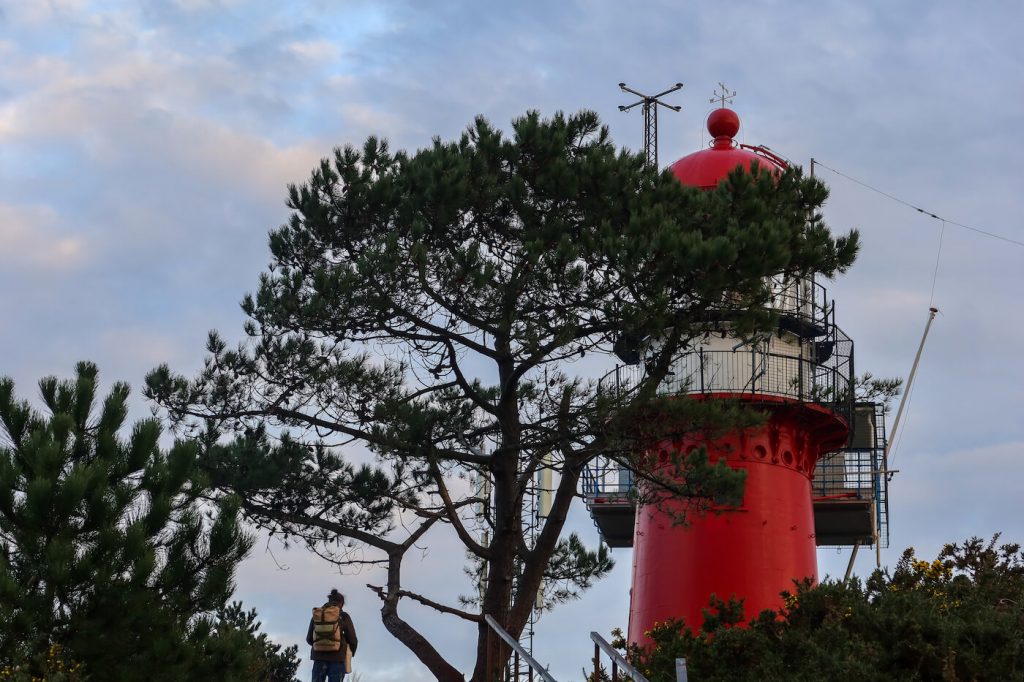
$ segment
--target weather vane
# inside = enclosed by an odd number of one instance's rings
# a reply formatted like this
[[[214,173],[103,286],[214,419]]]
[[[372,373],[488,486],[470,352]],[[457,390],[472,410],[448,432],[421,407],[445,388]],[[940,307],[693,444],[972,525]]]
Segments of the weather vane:
[[[730,92],[722,82],[717,83],[721,89],[721,94],[717,91],[714,92],[715,96],[709,100],[711,103],[720,102],[722,108],[725,108],[726,103],[732,104],[732,99],[737,95],[735,91]]]
[[[659,98],[682,88],[683,83],[677,83],[672,87],[656,95],[649,96],[627,87],[625,83],[618,83],[621,90],[635,95],[642,98],[632,104],[618,107],[620,111],[626,112],[638,105],[643,105],[644,125],[644,149],[646,158],[649,165],[654,168],[658,169],[657,136],[657,106],[660,105],[677,112],[681,110],[681,106],[672,106],[660,101]]]

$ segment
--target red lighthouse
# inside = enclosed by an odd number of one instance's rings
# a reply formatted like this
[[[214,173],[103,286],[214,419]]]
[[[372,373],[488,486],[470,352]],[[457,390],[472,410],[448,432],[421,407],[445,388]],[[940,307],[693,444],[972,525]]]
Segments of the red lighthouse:
[[[768,280],[778,327],[750,340],[732,334],[727,309],[722,310],[719,324],[673,362],[670,377],[658,391],[682,399],[741,400],[764,415],[761,425],[722,435],[695,433],[657,444],[658,451],[685,453],[703,445],[712,462],[720,459],[748,474],[742,503],[701,513],[687,512],[685,526],[676,521],[686,502],[677,499],[637,505],[628,471],[605,461],[593,465],[584,480],[584,496],[605,541],[612,547],[634,547],[629,630],[630,642],[645,644],[645,633],[655,622],[682,617],[691,628],[699,627],[711,596],[742,598],[747,619],[781,606],[781,591],[793,589],[794,580],[817,579],[816,547],[820,545],[860,545],[880,542],[887,517],[884,478],[878,474],[885,433],[880,406],[853,402],[853,343],[835,323],[835,306],[819,281],[780,276]],[[736,168],[782,170],[785,161],[763,148],[739,145],[733,140],[741,124],[735,112],[723,107],[712,112],[706,124],[713,140],[709,148],[681,158],[670,169],[683,184],[705,189],[713,188]],[[613,390],[637,379],[644,371],[641,365],[621,365],[601,381]]]

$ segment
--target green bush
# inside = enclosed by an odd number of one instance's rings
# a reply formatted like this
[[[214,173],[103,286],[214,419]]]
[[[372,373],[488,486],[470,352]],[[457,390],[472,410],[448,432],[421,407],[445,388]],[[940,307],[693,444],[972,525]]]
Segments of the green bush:
[[[696,633],[679,620],[656,623],[647,633],[653,645],[643,649],[626,645],[618,631],[616,643],[650,682],[675,682],[675,658],[685,657],[691,678],[703,682],[855,680],[863,681],[916,680],[970,681],[1024,679],[1024,555],[1017,544],[998,545],[998,535],[987,543],[978,538],[946,546],[932,562],[916,558],[912,548],[905,551],[893,572],[875,571],[867,581],[826,581],[816,586],[806,582],[796,585],[793,593],[783,593],[784,607],[778,611],[766,611],[744,625],[741,604],[713,599],[702,628]]]

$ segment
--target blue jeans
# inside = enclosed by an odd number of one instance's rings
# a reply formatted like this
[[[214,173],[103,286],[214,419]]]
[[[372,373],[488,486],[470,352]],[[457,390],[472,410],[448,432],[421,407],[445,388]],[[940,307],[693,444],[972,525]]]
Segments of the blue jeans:
[[[312,671],[312,682],[342,682],[345,675],[344,668],[344,662],[326,661],[314,660]]]

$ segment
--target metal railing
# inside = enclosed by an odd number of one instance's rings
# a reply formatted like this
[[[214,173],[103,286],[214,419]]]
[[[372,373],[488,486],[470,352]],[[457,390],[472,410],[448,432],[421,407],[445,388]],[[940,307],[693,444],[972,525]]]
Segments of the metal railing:
[[[657,394],[665,395],[725,393],[771,395],[822,405],[850,422],[852,406],[852,358],[837,357],[834,347],[831,361],[823,364],[813,359],[763,351],[754,347],[748,350],[722,351],[700,349],[680,355],[673,362],[669,373],[657,388]],[[625,400],[648,378],[644,365],[620,365],[599,380],[599,390],[610,392],[616,399]]]
[[[767,278],[767,283],[770,293],[770,299],[767,307],[782,315],[798,318],[823,331],[827,330],[831,323],[830,317],[834,310],[834,305],[830,304],[825,287],[818,283],[813,278],[796,278],[778,275]]]
[[[519,679],[519,672],[520,660],[528,666],[530,680],[534,680],[534,672],[542,682],[556,682],[552,676],[548,673],[546,668],[541,666],[522,646],[519,642],[510,635],[488,614],[484,614],[485,623],[513,650],[513,663],[514,669],[511,673],[515,679]]]
[[[874,506],[879,534],[879,541],[883,547],[888,547],[889,536],[888,511],[888,478],[882,470],[883,454],[886,442],[884,405],[878,404],[857,404],[856,433],[851,447],[826,454],[817,462],[812,483],[812,496],[816,499],[852,499],[868,501]]]
[[[801,278],[779,274],[764,278],[767,297],[764,307],[778,315],[784,326],[790,326],[794,321],[793,330],[800,330],[810,338],[827,334],[829,328],[834,322],[834,303],[829,301],[825,287],[815,281],[813,277]],[[724,292],[718,302],[707,307],[712,317],[729,318],[736,309],[745,305],[743,301],[731,292]]]
[[[598,680],[600,672],[600,654],[602,650],[611,660],[611,682],[618,682],[618,675],[620,668],[625,678],[637,682],[649,682],[646,678],[628,663],[624,657],[596,632],[591,632],[591,638],[595,645],[594,658],[594,680]]]
[[[812,493],[815,498],[837,499],[842,498],[872,500],[877,499],[877,473],[881,455],[872,450],[841,450],[826,455],[816,463],[812,485]]]
[[[612,500],[629,500],[634,493],[634,473],[617,462],[606,457],[598,457],[586,466],[581,474],[580,485],[585,498],[603,497]]]

